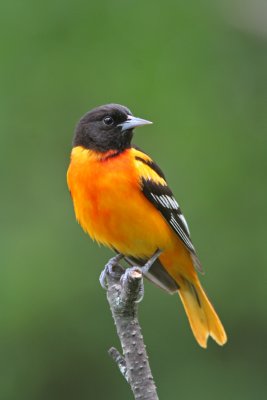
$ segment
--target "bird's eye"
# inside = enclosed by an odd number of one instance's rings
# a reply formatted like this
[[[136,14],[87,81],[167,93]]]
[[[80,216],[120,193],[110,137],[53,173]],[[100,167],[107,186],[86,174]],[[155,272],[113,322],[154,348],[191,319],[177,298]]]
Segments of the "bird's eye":
[[[112,125],[114,122],[113,118],[109,116],[106,116],[103,120],[104,124],[108,126]]]

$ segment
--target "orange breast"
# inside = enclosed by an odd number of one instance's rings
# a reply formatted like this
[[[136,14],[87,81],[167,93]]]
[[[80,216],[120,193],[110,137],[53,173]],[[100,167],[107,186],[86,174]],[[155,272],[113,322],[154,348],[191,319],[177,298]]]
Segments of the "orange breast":
[[[149,257],[158,248],[165,249],[172,244],[170,238],[172,231],[158,210],[146,199],[141,190],[138,173],[134,165],[134,157],[130,149],[125,151],[118,156],[110,157],[87,150],[81,147],[77,147],[72,150],[71,161],[67,176],[69,187],[73,200],[76,217],[83,228],[94,239],[103,244],[114,248],[122,253],[138,257]]]

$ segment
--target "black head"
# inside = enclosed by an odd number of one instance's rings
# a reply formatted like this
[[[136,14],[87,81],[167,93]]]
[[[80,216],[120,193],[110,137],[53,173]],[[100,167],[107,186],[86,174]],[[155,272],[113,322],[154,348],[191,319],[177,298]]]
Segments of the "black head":
[[[151,122],[138,118],[134,117],[129,109],[123,106],[116,104],[110,104],[98,107],[90,111],[83,116],[77,125],[72,146],[83,146],[83,147],[101,152],[105,152],[109,150],[115,150],[122,151],[125,149],[130,147],[133,134],[133,129],[138,126],[150,124]]]

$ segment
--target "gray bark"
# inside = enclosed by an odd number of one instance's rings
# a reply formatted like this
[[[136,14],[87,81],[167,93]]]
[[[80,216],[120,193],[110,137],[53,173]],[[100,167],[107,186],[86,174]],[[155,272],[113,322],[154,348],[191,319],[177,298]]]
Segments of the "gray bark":
[[[143,296],[143,278],[141,270],[137,267],[129,268],[125,271],[120,265],[116,265],[112,268],[112,272],[106,275],[107,285],[107,297],[120,341],[123,353],[123,357],[115,348],[110,348],[109,353],[118,365],[119,369],[124,377],[130,385],[133,393],[136,400],[158,400],[156,388],[151,371],[137,315],[138,302],[142,300]]]

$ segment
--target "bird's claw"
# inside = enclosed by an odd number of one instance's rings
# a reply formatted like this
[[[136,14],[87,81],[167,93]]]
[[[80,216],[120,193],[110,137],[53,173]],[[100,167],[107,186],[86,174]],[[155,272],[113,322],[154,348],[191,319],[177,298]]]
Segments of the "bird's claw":
[[[101,273],[99,279],[101,286],[106,290],[107,290],[107,286],[106,282],[107,278],[107,275],[112,275],[115,273],[113,269],[115,265],[118,265],[119,261],[125,257],[121,254],[117,254],[117,255],[110,259]],[[149,272],[149,270],[153,264],[160,255],[162,252],[162,250],[158,249],[146,263],[143,267],[135,266],[136,267],[132,267],[141,271],[140,272],[144,275]],[[125,272],[121,277],[121,278],[122,283],[124,279],[127,279],[129,272],[132,268],[128,268]],[[143,297],[143,290],[138,301],[141,301]]]
[[[114,266],[118,264],[118,263],[123,257],[123,255],[121,254],[117,254],[117,255],[111,258],[105,266],[103,270],[100,275],[99,280],[101,285],[103,289],[107,290],[107,286],[106,281],[107,275],[111,275],[114,273],[113,268]]]

